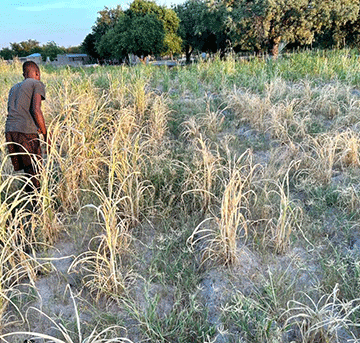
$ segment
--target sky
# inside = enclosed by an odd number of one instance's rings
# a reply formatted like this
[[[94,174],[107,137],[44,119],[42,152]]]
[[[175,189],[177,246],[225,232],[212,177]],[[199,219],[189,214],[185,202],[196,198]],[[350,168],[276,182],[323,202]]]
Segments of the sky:
[[[31,39],[38,41],[42,45],[54,40],[57,45],[67,47],[80,45],[88,33],[90,33],[98,15],[98,11],[102,10],[105,6],[109,8],[114,8],[119,4],[123,10],[127,9],[132,0],[35,0],[29,0],[25,1],[15,0],[1,0],[0,23],[0,49],[10,47],[10,43],[25,41]],[[184,2],[184,0],[157,0],[156,3],[160,5],[165,5],[170,8],[174,4],[178,4]]]

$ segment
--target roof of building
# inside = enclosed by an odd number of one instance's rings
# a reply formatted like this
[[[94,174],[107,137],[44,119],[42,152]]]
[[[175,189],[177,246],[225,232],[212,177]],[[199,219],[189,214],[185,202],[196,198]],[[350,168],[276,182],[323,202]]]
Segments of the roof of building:
[[[41,54],[39,53],[34,53],[32,54],[25,57],[41,57]]]
[[[87,54],[66,54],[67,57],[73,57],[71,58],[76,57],[87,57]]]

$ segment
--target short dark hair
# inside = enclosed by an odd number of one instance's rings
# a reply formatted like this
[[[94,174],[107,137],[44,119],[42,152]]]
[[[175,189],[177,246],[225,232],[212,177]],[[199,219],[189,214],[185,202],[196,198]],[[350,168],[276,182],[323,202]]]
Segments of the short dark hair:
[[[40,71],[39,67],[38,66],[35,62],[31,61],[27,61],[23,63],[23,73],[27,73],[31,70],[34,69],[38,71]]]

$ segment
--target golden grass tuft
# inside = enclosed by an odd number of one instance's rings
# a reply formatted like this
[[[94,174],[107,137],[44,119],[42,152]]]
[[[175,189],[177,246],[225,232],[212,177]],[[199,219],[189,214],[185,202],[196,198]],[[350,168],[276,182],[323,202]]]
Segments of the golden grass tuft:
[[[251,203],[255,201],[256,196],[252,188],[254,179],[258,170],[258,166],[252,164],[250,151],[247,151],[225,169],[226,177],[222,181],[224,187],[223,191],[216,200],[219,206],[219,213],[202,221],[195,229],[188,240],[188,244],[193,248],[198,245],[202,246],[202,257],[201,259],[203,263],[209,260],[215,260],[226,265],[235,263],[237,259],[237,246],[238,242],[241,237],[246,238],[248,234],[248,223],[251,217]],[[209,221],[213,222],[213,226],[208,224]],[[206,228],[204,224],[208,225]]]
[[[299,328],[302,342],[310,343],[311,342],[324,342],[339,341],[339,331],[342,330],[350,331],[351,328],[357,326],[351,318],[355,313],[359,311],[359,299],[355,299],[348,301],[341,301],[338,296],[339,290],[338,285],[336,285],[330,294],[325,294],[317,301],[313,299],[304,292],[304,301],[291,300],[288,304],[288,308],[284,315],[288,315],[284,326],[295,325]]]

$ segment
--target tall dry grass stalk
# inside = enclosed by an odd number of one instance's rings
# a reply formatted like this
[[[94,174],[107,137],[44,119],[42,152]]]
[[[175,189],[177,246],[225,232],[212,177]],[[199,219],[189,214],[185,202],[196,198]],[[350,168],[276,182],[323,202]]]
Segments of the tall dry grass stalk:
[[[127,175],[120,183],[117,177],[117,172],[123,171],[114,165],[114,169],[111,169],[112,165],[109,165],[109,172],[108,189],[103,189],[101,184],[92,179],[93,191],[99,205],[91,204],[84,207],[94,208],[97,212],[98,218],[97,224],[102,228],[102,234],[92,239],[89,245],[89,250],[76,258],[70,268],[72,270],[80,269],[84,274],[84,285],[96,294],[97,299],[103,294],[116,298],[126,289],[126,282],[132,273],[127,271],[122,261],[128,251],[131,239],[130,227],[138,222],[141,209],[139,208],[141,201],[135,198],[136,196],[141,198],[147,187],[133,189],[134,183],[138,185],[136,173]],[[139,193],[134,194],[135,190]]]
[[[140,126],[144,119],[145,113],[149,103],[150,99],[151,92],[147,92],[148,81],[145,77],[140,77],[135,74],[131,82],[129,89],[129,91],[132,97],[133,110],[136,114],[137,122]]]
[[[338,138],[337,136],[338,142],[339,158],[339,162],[344,170],[349,166],[356,167],[360,165],[359,155],[360,151],[360,137],[359,133],[352,130],[347,130],[338,134]]]
[[[253,183],[258,167],[252,163],[251,154],[247,151],[225,169],[226,178],[222,180],[224,187],[222,194],[217,199],[219,206],[219,213],[212,217],[206,219],[197,226],[188,240],[188,244],[193,248],[199,244],[202,248],[202,261],[213,260],[219,261],[224,264],[232,264],[236,261],[238,240],[242,237],[247,237],[248,233],[248,223],[251,217],[251,204],[256,196],[252,189]]]
[[[201,135],[194,140],[194,155],[192,163],[194,167],[190,169],[188,166],[185,166],[188,175],[187,180],[184,185],[185,190],[183,196],[187,194],[193,194],[195,197],[200,196],[200,203],[201,211],[204,213],[209,210],[211,205],[212,205],[215,194],[215,190],[218,176],[222,169],[221,164],[222,159],[219,154],[218,151],[210,148],[210,142]]]
[[[292,232],[301,227],[302,221],[302,209],[300,205],[296,204],[291,197],[290,184],[290,174],[299,168],[300,161],[296,161],[292,160],[289,165],[285,168],[285,164],[281,166],[280,170],[273,170],[274,166],[268,165],[264,170],[264,177],[258,180],[256,187],[256,192],[258,196],[258,201],[254,210],[254,216],[257,222],[257,228],[256,235],[262,232],[262,243],[264,247],[271,246],[275,252],[280,254],[284,253],[289,249]],[[263,233],[260,228],[264,228]],[[274,177],[269,179],[271,175]]]
[[[32,221],[33,230],[36,231],[37,239],[49,244],[53,244],[57,239],[61,223],[58,220],[56,213],[56,190],[57,186],[54,175],[55,170],[54,167],[54,161],[50,156],[44,164],[41,160],[37,164],[37,168],[39,171],[40,187],[39,191],[35,191],[35,197]]]
[[[99,189],[100,194],[95,194],[103,199],[103,203],[99,206],[89,205],[85,207],[93,208],[97,211],[98,219],[98,223],[102,229],[101,235],[93,238],[89,245],[89,250],[79,255],[73,262],[69,269],[71,271],[80,271],[84,274],[83,283],[95,296],[97,300],[104,294],[108,296],[116,298],[125,291],[128,274],[122,262],[131,241],[131,236],[129,232],[129,225],[118,213],[118,203],[124,199],[122,198],[116,200],[107,198]]]
[[[308,139],[303,145],[308,152],[303,155],[303,168],[308,170],[309,175],[314,179],[324,184],[329,184],[333,176],[333,173],[335,169],[344,170],[351,166],[355,167],[359,165],[359,158],[360,138],[358,133],[348,129],[342,132],[332,132],[319,135],[315,137],[308,137]]]
[[[119,296],[125,289],[129,275],[122,261],[128,250],[131,240],[130,228],[140,223],[140,216],[144,214],[146,209],[144,201],[145,193],[151,196],[151,188],[144,179],[144,161],[147,141],[141,142],[142,136],[138,129],[132,110],[122,112],[120,120],[113,124],[112,139],[107,138],[104,143],[105,151],[110,155],[102,158],[102,163],[105,167],[102,173],[107,178],[98,181],[94,178],[89,179],[92,185],[91,193],[95,196],[94,203],[84,206],[96,209],[98,217],[98,223],[102,229],[102,234],[92,239],[88,251],[78,256],[69,269],[75,270],[80,269],[85,273],[84,280],[86,285],[96,294],[97,298],[104,294],[115,297]]]
[[[297,99],[293,99],[291,100],[285,100],[272,106],[270,110],[269,117],[267,121],[268,125],[268,131],[272,137],[279,140],[283,143],[288,143],[295,139],[299,140],[307,137],[307,127],[311,120],[310,114],[302,107],[302,103]]]
[[[260,95],[251,93],[247,90],[239,89],[234,86],[234,89],[227,95],[229,106],[234,113],[236,117],[240,122],[244,122],[249,123],[256,129],[262,131],[266,131],[268,128],[267,120],[271,106],[271,102],[270,98],[266,97],[261,97]]]
[[[109,82],[109,92],[108,97],[110,101],[111,99],[111,106],[115,109],[120,109],[124,107],[127,103],[128,101],[127,99],[129,91],[127,87],[126,81],[123,69],[120,69],[120,72],[114,75],[110,73],[107,73],[106,75]]]
[[[184,184],[184,190],[183,197],[188,194],[194,194],[194,207],[198,195],[202,212],[204,213],[210,209],[213,200],[216,193],[216,189],[219,182],[219,176],[223,169],[223,160],[220,154],[218,144],[213,143],[203,135],[202,130],[197,121],[193,118],[192,118],[184,123],[185,128],[183,135],[191,142],[192,156],[191,165],[183,164],[183,166],[187,174],[187,178]]]
[[[167,99],[163,96],[158,96],[154,94],[152,100],[149,110],[148,120],[146,125],[149,137],[149,143],[155,147],[159,147],[163,143],[167,133],[168,129],[168,116],[170,112],[167,102]]]
[[[119,128],[115,133],[108,149],[110,153],[109,159],[106,163],[109,168],[109,178],[108,180],[109,194],[113,193],[115,184],[119,189],[121,195],[125,197],[120,209],[122,216],[130,220],[132,226],[138,225],[141,214],[146,207],[145,198],[145,194],[152,196],[152,188],[145,178],[148,158],[147,154],[149,141],[143,136],[141,131],[132,132],[128,130],[128,136],[124,140],[123,131]],[[131,123],[135,123],[131,118]]]
[[[76,331],[74,332],[66,328],[66,326],[61,323],[59,323],[48,315],[36,308],[29,308],[29,312],[31,310],[37,313],[37,316],[41,316],[48,321],[50,327],[54,328],[57,333],[53,336],[42,332],[22,331],[16,331],[0,335],[0,342],[5,343],[14,342],[15,338],[17,343],[18,339],[24,342],[31,342],[41,340],[41,342],[64,343],[109,343],[113,342],[124,343],[132,343],[132,341],[126,338],[120,337],[117,332],[121,330],[124,331],[124,328],[116,325],[106,328],[99,332],[96,326],[86,338],[84,335],[84,326],[81,321],[80,317],[80,313],[77,306],[75,298],[71,290],[70,286],[67,286],[67,290],[69,291],[71,300],[74,307]]]
[[[68,126],[61,126],[61,122],[59,121],[49,128],[52,133],[52,145],[47,159],[53,159],[58,179],[57,197],[60,201],[63,210],[68,211],[77,211],[81,206],[81,188],[89,184],[88,179],[92,174],[96,174],[98,163],[94,163],[91,167],[84,151],[86,144],[84,134],[80,131]],[[93,154],[96,155],[96,150],[94,149]]]
[[[29,179],[21,174],[15,175],[8,175],[2,171],[8,159],[4,159],[1,164],[0,169],[0,331],[2,330],[2,326],[6,325],[8,318],[3,318],[8,308],[9,303],[15,310],[18,317],[23,321],[24,319],[16,303],[15,299],[21,293],[18,287],[20,282],[26,282],[33,283],[36,277],[37,270],[41,268],[40,264],[36,260],[36,256],[34,246],[38,244],[37,238],[32,224],[33,218],[33,214],[28,209],[35,200],[36,195],[26,194],[25,187]]]
[[[199,119],[199,123],[204,133],[209,137],[215,139],[217,134],[218,134],[222,131],[223,125],[225,119],[224,112],[229,109],[226,107],[220,109],[220,107],[225,104],[221,104],[217,109],[213,110],[212,107],[212,96],[213,95],[209,94],[205,96],[206,108],[205,113],[202,114]]]
[[[237,241],[240,233],[246,238],[248,234],[248,221],[251,216],[251,207],[250,202],[251,198],[255,196],[255,192],[251,189],[257,166],[253,165],[250,152],[246,151],[229,169],[228,171],[229,178],[225,186],[221,201],[220,214],[220,218],[217,219],[219,231],[220,244],[219,251],[223,258],[225,264],[231,264],[236,261],[237,247]]]
[[[274,193],[279,200],[278,217],[275,221],[271,220],[269,224],[270,224],[271,236],[271,240],[274,245],[276,253],[284,253],[289,248],[291,235],[292,231],[297,227],[300,227],[302,212],[301,207],[295,205],[291,199],[290,195],[289,182],[289,174],[291,167],[290,165],[288,172],[281,183],[276,183],[277,190],[270,191],[270,193],[274,192]]]
[[[14,218],[14,224],[7,228],[6,236],[2,235],[0,242],[1,249],[0,254],[0,332],[8,325],[14,324],[14,321],[24,322],[25,320],[16,298],[21,297],[21,289],[19,286],[20,283],[24,284],[28,283],[32,287],[36,276],[37,270],[41,269],[41,267],[34,257],[25,252],[25,246],[32,245],[28,240],[27,233],[19,222],[22,216],[18,215],[19,218]],[[9,305],[11,305],[12,310],[9,312]]]
[[[348,301],[342,301],[338,298],[339,288],[337,283],[330,294],[325,294],[317,301],[313,299],[305,293],[303,293],[305,299],[303,302],[295,300],[289,301],[287,311],[283,314],[287,316],[284,326],[295,325],[299,328],[302,342],[306,343],[317,342],[338,342],[345,338],[340,336],[345,332],[351,333],[351,329],[358,326],[352,319],[360,309],[359,299],[355,299]],[[357,338],[353,336],[354,342]],[[348,337],[352,342],[352,339]]]

